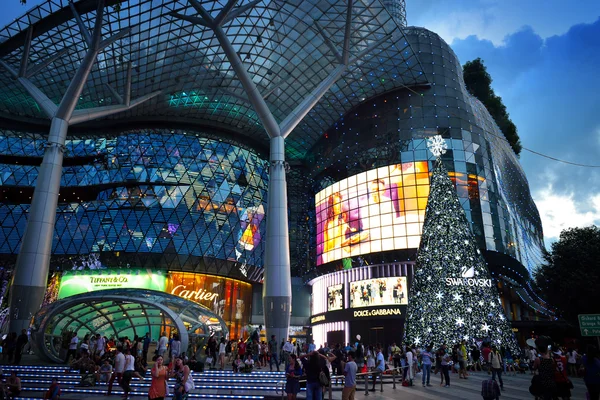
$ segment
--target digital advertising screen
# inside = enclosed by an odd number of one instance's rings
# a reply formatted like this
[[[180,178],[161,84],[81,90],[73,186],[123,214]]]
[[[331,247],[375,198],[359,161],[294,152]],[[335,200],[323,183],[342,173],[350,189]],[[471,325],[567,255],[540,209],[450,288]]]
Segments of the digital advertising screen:
[[[328,287],[327,299],[328,303],[328,311],[340,310],[344,308],[343,284],[339,284],[337,285],[333,285]]]
[[[389,305],[408,305],[408,294],[407,281],[406,277],[387,277],[350,282],[350,308],[355,308],[376,306]]]
[[[427,161],[419,161],[386,166],[371,170],[349,177],[330,186],[317,193],[315,197],[317,232],[317,265],[323,264],[349,257],[376,252],[401,249],[418,248],[429,192],[429,170]]]

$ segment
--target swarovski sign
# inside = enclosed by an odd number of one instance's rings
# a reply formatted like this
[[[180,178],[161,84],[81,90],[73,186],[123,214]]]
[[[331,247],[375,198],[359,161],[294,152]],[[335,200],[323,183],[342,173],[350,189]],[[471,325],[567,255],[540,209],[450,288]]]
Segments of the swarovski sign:
[[[451,286],[464,286],[487,287],[492,287],[492,280],[483,278],[474,278],[475,274],[474,267],[469,268],[465,267],[461,267],[461,278],[453,278],[451,277],[445,278],[446,285]]]

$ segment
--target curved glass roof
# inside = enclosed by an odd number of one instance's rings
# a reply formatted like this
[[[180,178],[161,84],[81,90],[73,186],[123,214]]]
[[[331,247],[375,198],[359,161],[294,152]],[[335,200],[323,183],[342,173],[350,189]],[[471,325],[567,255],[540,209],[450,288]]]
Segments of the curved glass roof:
[[[197,14],[186,0],[125,0],[115,9],[116,0],[106,0],[110,7],[104,15],[103,38],[107,37],[131,26],[132,33],[101,51],[77,106],[78,109],[119,103],[106,84],[123,94],[129,61],[133,64],[132,99],[161,89],[163,94],[131,110],[107,118],[121,120],[174,119],[210,125],[266,142],[267,136],[243,89],[212,30],[169,16],[171,12],[191,16]],[[338,64],[331,45],[339,50],[343,46],[347,1],[331,0],[264,0],[228,23],[224,29],[278,122],[282,121]],[[353,5],[350,47],[351,58],[386,37],[391,36],[350,67],[287,139],[287,156],[290,160],[302,158],[324,132],[350,109],[368,98],[396,88],[428,83],[420,65],[403,32],[379,0],[356,0]],[[0,31],[0,59],[18,71],[29,25],[33,26],[29,65],[34,68],[53,56],[58,58],[29,79],[57,104],[87,49],[67,0],[47,0]],[[43,119],[44,115],[34,101],[4,68],[0,68],[0,116],[7,118]],[[80,0],[74,4],[86,26],[93,27],[97,0]],[[214,18],[224,6],[225,1],[199,1]],[[250,4],[248,0],[238,1],[238,7]]]
[[[157,339],[161,332],[179,333],[182,347],[182,353],[186,351],[190,342],[198,344],[198,340],[214,335],[227,338],[229,333],[224,320],[209,309],[197,303],[167,293],[144,289],[111,289],[72,296],[46,305],[35,315],[31,330],[34,345],[41,356],[55,362],[63,362],[64,357],[60,353],[63,333],[68,331],[77,332],[80,340],[87,334],[98,333],[109,338],[144,336],[148,332],[152,332],[152,338]]]

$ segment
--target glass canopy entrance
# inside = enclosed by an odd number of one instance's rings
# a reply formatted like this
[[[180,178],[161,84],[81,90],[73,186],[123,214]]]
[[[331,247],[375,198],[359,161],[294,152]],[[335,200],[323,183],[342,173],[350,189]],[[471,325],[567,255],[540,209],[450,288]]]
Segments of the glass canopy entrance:
[[[31,330],[31,336],[36,352],[41,358],[59,363],[63,362],[68,342],[66,338],[69,332],[76,332],[80,340],[87,334],[98,334],[111,338],[118,339],[126,336],[132,340],[136,335],[142,337],[149,331],[153,340],[157,340],[162,332],[180,334],[182,352],[197,353],[211,335],[227,338],[229,333],[224,320],[209,309],[197,303],[167,293],[144,289],[112,289],[81,294],[69,297],[47,305],[36,314]]]

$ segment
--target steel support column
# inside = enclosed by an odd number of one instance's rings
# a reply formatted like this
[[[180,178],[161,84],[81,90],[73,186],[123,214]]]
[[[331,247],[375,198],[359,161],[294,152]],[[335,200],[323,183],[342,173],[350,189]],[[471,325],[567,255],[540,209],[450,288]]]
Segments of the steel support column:
[[[265,265],[263,287],[263,306],[267,336],[270,340],[271,335],[275,335],[277,342],[287,339],[291,314],[291,273],[289,243],[289,229],[288,225],[286,171],[284,138],[279,136],[270,139],[270,162],[268,190],[268,201],[266,219],[267,226],[266,235]]]
[[[25,46],[20,69],[18,73],[5,62],[0,62],[25,88],[51,120],[51,126],[44,156],[39,172],[20,249],[12,278],[9,300],[9,331],[18,332],[29,327],[30,321],[42,304],[47,284],[59,193],[62,173],[63,156],[69,124],[82,122],[127,110],[152,98],[161,92],[154,92],[133,102],[119,106],[99,107],[81,112],[74,111],[98,54],[102,49],[128,34],[128,28],[102,41],[101,29],[105,0],[99,0],[96,12],[96,19],[93,34],[91,38],[83,22],[79,24],[83,35],[89,47],[58,107],[28,79],[27,60],[29,54],[30,36]],[[128,98],[130,91],[129,86],[125,94]],[[79,17],[73,6],[73,14]],[[128,75],[128,84],[132,83]]]

